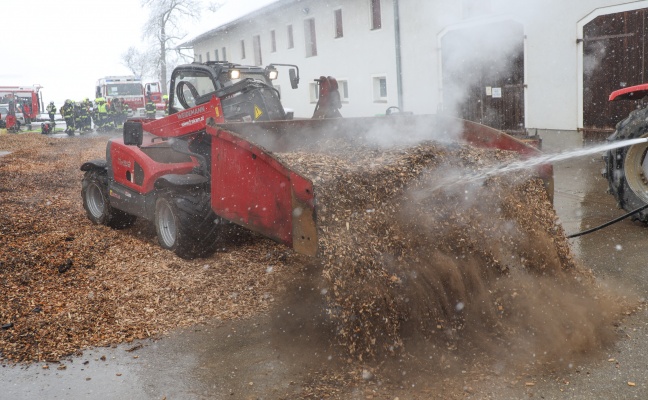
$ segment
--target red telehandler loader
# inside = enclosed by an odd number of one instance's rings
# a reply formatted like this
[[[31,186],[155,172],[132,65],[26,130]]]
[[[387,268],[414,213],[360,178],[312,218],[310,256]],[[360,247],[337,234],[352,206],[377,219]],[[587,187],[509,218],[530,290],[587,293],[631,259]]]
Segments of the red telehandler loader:
[[[138,217],[154,222],[160,245],[184,258],[204,257],[213,252],[217,241],[228,223],[234,223],[273,239],[307,255],[317,255],[316,197],[312,182],[275,157],[275,153],[309,149],[316,152],[322,138],[346,139],[361,138],[374,129],[389,130],[404,135],[426,126],[432,129],[443,129],[441,119],[434,116],[417,116],[395,113],[388,117],[354,118],[329,118],[339,116],[337,96],[335,79],[324,76],[317,80],[327,98],[321,97],[313,119],[296,120],[285,112],[278,92],[271,84],[277,73],[276,66],[289,66],[291,86],[297,88],[300,73],[296,66],[276,64],[263,68],[220,62],[206,62],[179,66],[173,72],[170,84],[169,115],[161,119],[130,119],[124,124],[123,138],[108,140],[105,158],[83,163],[82,200],[90,221],[116,228],[129,227]],[[511,150],[530,156],[540,152],[499,131],[467,121],[452,120],[463,140],[474,145]],[[538,171],[552,193],[552,166],[544,165]]]

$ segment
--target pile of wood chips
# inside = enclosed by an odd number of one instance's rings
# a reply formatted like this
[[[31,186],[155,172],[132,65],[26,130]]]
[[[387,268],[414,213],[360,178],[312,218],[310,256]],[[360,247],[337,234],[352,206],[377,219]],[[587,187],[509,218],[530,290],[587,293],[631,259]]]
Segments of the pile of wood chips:
[[[578,276],[566,239],[541,180],[528,171],[522,171],[510,176],[488,176],[484,179],[465,183],[447,179],[439,189],[437,183],[458,171],[465,176],[479,170],[513,160],[516,155],[506,151],[477,149],[466,146],[440,147],[431,142],[412,147],[381,150],[357,146],[350,148],[337,142],[330,154],[295,153],[282,156],[288,165],[296,165],[314,181],[318,206],[318,221],[322,272],[329,284],[326,290],[329,315],[336,324],[338,343],[359,361],[398,352],[403,346],[403,329],[408,326],[427,337],[440,336],[446,338],[448,330],[455,332],[474,320],[485,326],[495,326],[511,309],[494,289],[495,282],[514,268],[534,273],[572,271]]]
[[[474,314],[489,327],[507,315],[506,294],[485,296],[488,291],[498,290],[490,283],[516,269],[539,273],[575,270],[567,243],[541,181],[527,173],[511,176],[492,176],[483,181],[444,186],[441,190],[429,190],[451,170],[473,171],[514,158],[512,153],[459,146],[441,147],[433,143],[387,150],[334,143],[333,151],[284,153],[279,158],[313,180],[316,188],[320,253],[318,260],[325,282],[326,310],[336,328],[338,342],[353,357],[361,360],[400,351],[404,327],[413,327],[428,336],[463,328]],[[55,139],[36,134],[0,135],[0,149],[13,152],[0,158],[0,320],[0,355],[11,361],[56,360],[90,346],[101,346],[159,335],[177,327],[200,323],[212,319],[243,318],[267,311],[285,278],[312,261],[266,239],[256,237],[221,249],[212,258],[190,261],[182,260],[157,245],[154,230],[145,221],[121,232],[89,223],[80,199],[81,162],[104,157],[106,137],[82,137]]]
[[[74,354],[89,346],[104,346],[162,334],[176,327],[192,325],[214,319],[244,318],[267,310],[276,292],[275,277],[285,270],[294,271],[303,263],[297,255],[272,241],[256,238],[219,249],[214,258],[186,261],[159,247],[154,230],[145,222],[138,222],[131,228],[119,231],[91,224],[85,214],[80,197],[82,173],[79,169],[82,162],[105,157],[106,136],[57,139],[37,134],[0,135],[0,149],[12,152],[0,158],[0,323],[0,357],[12,361],[55,361],[66,355]]]

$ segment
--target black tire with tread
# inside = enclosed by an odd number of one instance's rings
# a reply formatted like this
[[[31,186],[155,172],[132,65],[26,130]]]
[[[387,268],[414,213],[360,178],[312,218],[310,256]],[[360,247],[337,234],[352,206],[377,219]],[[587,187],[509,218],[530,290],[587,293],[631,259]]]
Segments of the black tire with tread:
[[[616,199],[619,207],[629,212],[634,210],[646,204],[630,187],[627,180],[625,167],[626,159],[628,152],[632,146],[628,146],[610,150],[606,152],[604,156],[605,164],[605,176],[608,182],[609,191]],[[616,131],[607,139],[610,142],[634,139],[642,137],[648,133],[648,109],[640,109],[634,111],[624,120],[618,123],[616,127]],[[633,219],[648,223],[648,209],[633,216]]]
[[[111,207],[109,202],[108,191],[108,178],[105,170],[91,170],[86,172],[82,181],[82,190],[81,194],[84,208],[88,217],[93,223],[107,226],[116,229],[122,229],[132,226],[136,220],[136,216]]]
[[[209,196],[202,193],[192,193],[168,191],[160,196],[156,202],[156,208],[154,220],[159,243],[161,247],[172,251],[178,256],[185,259],[190,259],[206,257],[210,255],[215,251],[217,243],[225,226],[225,222],[212,211]],[[172,227],[165,226],[164,212],[169,217],[169,212],[173,215]]]

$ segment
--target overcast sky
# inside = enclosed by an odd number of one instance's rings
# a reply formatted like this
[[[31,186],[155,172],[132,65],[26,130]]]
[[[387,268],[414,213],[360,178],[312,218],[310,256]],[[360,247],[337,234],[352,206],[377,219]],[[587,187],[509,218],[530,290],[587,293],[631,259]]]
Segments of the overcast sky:
[[[27,1],[3,0],[0,9],[0,24],[3,36],[0,60],[0,86],[42,84],[43,102],[55,101],[57,108],[68,98],[79,101],[87,97],[93,100],[95,82],[100,77],[110,75],[130,75],[130,70],[121,63],[121,56],[131,46],[143,48],[142,28],[148,14],[147,10],[141,7],[141,0],[115,0],[105,1],[83,0],[33,0]],[[267,3],[269,0],[229,0],[238,3]],[[205,26],[203,22],[187,24],[192,27]],[[220,14],[227,13],[231,6],[221,9]],[[205,4],[214,0],[204,0]]]

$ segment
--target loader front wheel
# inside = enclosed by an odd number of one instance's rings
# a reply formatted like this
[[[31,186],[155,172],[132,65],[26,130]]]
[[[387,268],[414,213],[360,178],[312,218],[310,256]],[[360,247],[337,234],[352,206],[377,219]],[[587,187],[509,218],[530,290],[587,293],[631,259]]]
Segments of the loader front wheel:
[[[614,195],[619,206],[627,211],[632,211],[648,203],[648,156],[648,143],[643,142],[630,146],[617,148],[606,152],[604,157],[606,164],[604,175],[607,179],[610,193]],[[609,142],[643,138],[648,138],[648,109],[640,109],[631,113],[628,118],[617,124],[615,133],[608,138]],[[632,218],[648,223],[648,211],[644,210]]]
[[[114,208],[110,206],[108,195],[108,188],[106,171],[101,170],[92,170],[86,172],[82,181],[82,193],[83,205],[88,217],[93,223],[107,226],[116,229],[123,229],[132,225],[136,220],[135,216]]]
[[[209,256],[215,251],[215,246],[223,227],[223,221],[212,212],[209,197],[200,194],[196,195],[177,193],[166,193],[157,199],[154,220],[159,243],[161,247],[173,251],[180,258],[191,259]]]

